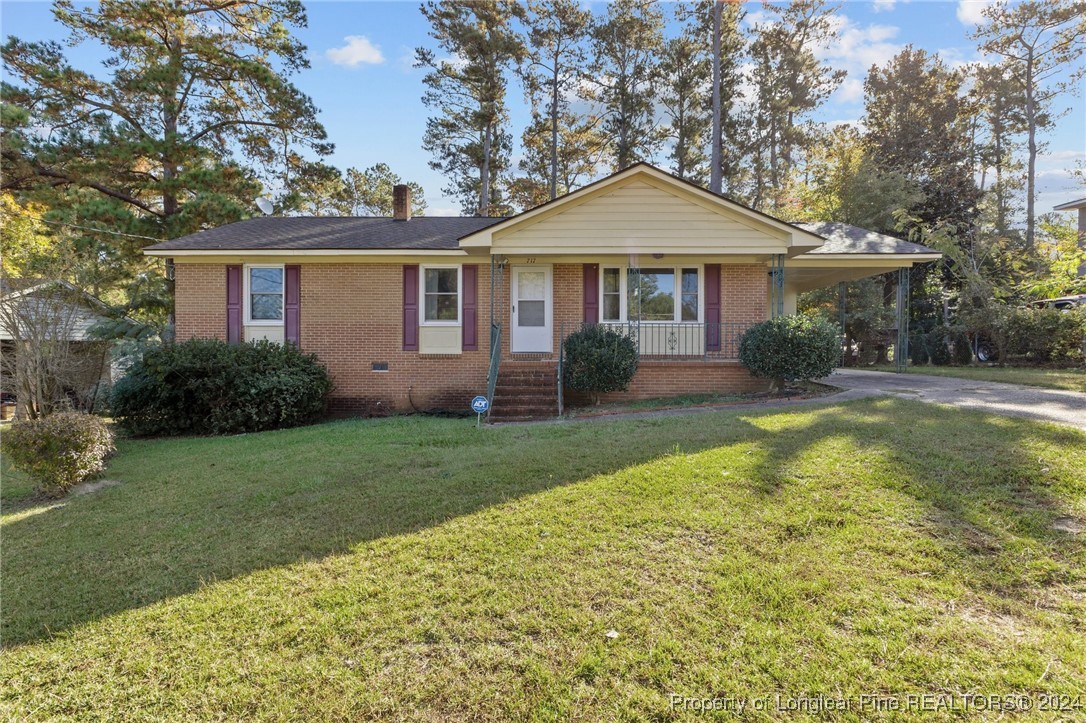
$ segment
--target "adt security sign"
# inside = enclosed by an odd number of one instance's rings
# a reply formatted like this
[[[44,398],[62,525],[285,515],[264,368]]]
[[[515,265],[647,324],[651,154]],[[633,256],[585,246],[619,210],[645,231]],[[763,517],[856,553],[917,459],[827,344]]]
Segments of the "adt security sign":
[[[481,426],[481,415],[489,410],[489,403],[486,397],[480,395],[473,398],[471,402],[471,408],[477,415],[477,426]]]

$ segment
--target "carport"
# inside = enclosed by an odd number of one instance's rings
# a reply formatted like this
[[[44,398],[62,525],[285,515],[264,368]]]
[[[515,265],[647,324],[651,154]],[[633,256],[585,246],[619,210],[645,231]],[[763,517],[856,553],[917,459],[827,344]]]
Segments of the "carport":
[[[839,305],[842,321],[846,310],[844,304],[844,287],[847,282],[897,271],[897,294],[896,305],[897,339],[894,358],[898,371],[903,371],[908,357],[909,289],[909,271],[915,265],[938,260],[942,255],[936,250],[891,236],[839,222],[815,222],[795,224],[827,239],[822,246],[785,260],[784,265],[783,301],[784,313],[796,313],[799,293],[837,285],[839,290]]]

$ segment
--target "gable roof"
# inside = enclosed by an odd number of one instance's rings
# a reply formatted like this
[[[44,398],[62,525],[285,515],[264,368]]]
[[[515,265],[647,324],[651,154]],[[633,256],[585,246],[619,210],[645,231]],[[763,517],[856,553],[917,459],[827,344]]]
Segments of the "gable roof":
[[[386,217],[273,217],[269,216],[240,221],[149,246],[145,251],[152,253],[165,251],[346,250],[457,250],[459,237],[499,222],[504,219],[481,217],[414,217],[407,221],[399,221]]]
[[[110,307],[98,297],[66,280],[52,280],[36,278],[18,278],[2,277],[0,281],[0,299],[14,299],[26,296],[31,296],[56,288],[63,289],[87,303],[87,305],[104,311],[109,311]]]
[[[1058,205],[1057,205],[1052,208],[1057,211],[1068,210],[1073,210],[1086,208],[1086,198],[1082,198]]]
[[[796,224],[827,239],[823,245],[806,253],[806,255],[886,254],[940,254],[937,250],[915,243],[840,222],[805,222]]]
[[[813,247],[821,245],[823,239],[817,234],[752,208],[719,194],[710,191],[692,182],[669,173],[651,164],[642,161],[545,203],[494,224],[466,234],[461,238],[462,246],[489,246],[494,234],[533,222],[539,218],[557,214],[562,206],[575,206],[600,193],[609,186],[619,186],[638,176],[643,176],[678,192],[697,199],[701,203],[747,220],[752,224],[770,227],[790,238],[792,246]]]

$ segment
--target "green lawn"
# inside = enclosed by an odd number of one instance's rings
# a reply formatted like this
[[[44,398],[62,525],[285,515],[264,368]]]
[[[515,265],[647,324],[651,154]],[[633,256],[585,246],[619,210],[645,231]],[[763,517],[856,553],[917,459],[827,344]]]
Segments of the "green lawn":
[[[1086,369],[1055,369],[1020,367],[990,367],[972,366],[960,367],[922,366],[908,368],[910,373],[955,377],[985,381],[1011,383],[1080,392],[1086,392]],[[882,371],[895,371],[893,366],[872,368]]]
[[[1086,537],[1052,529],[1060,516],[1086,520],[1086,435],[1075,430],[895,399],[877,399],[784,410],[741,409],[687,417],[474,429],[474,420],[411,418],[342,422],[289,431],[224,438],[123,442],[106,476],[123,484],[55,506],[19,508],[2,519],[3,594],[0,711],[5,719],[238,720],[256,719],[586,720],[701,718],[669,709],[669,696],[849,695],[962,692],[1086,694]],[[776,720],[786,715],[747,710],[747,719]]]

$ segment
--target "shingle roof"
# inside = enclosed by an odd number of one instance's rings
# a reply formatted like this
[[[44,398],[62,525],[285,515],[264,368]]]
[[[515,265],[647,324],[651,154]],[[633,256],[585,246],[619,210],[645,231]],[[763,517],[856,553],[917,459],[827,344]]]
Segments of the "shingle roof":
[[[262,217],[233,223],[153,245],[148,250],[360,250],[457,250],[459,237],[499,222],[503,218],[471,217],[415,217],[407,221],[398,221],[385,217]]]
[[[1082,198],[1054,206],[1053,208],[1058,211],[1063,210],[1074,210],[1084,208],[1086,208],[1086,198]]]
[[[922,245],[840,222],[802,222],[795,225],[826,238],[826,242],[821,246],[806,253],[805,255],[834,254],[936,254],[940,252]]]

